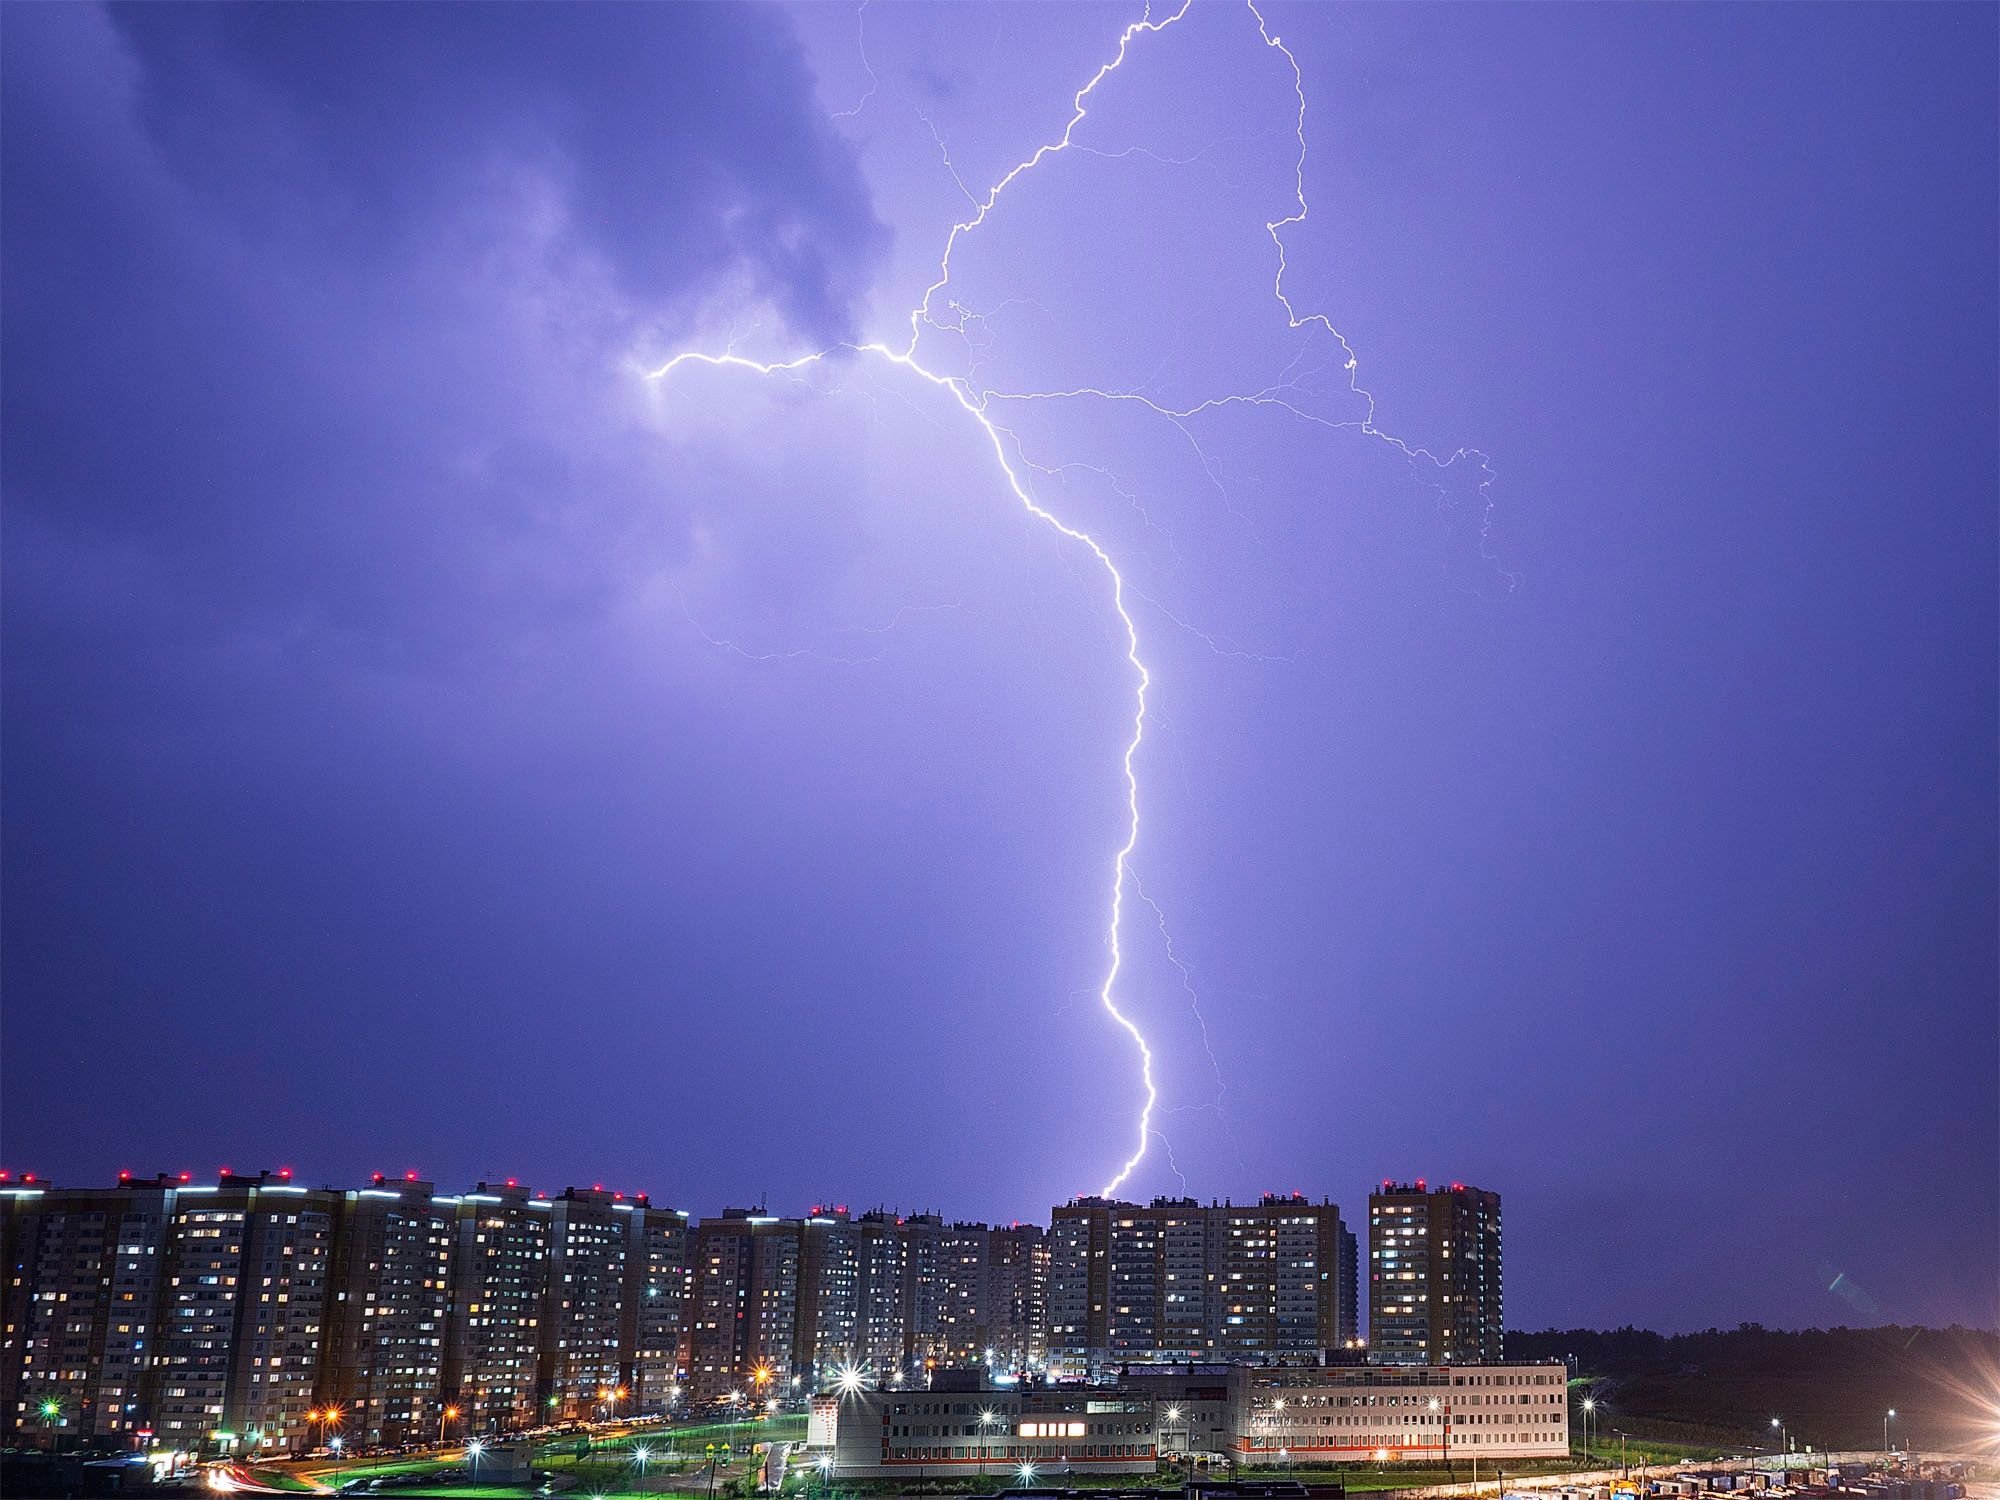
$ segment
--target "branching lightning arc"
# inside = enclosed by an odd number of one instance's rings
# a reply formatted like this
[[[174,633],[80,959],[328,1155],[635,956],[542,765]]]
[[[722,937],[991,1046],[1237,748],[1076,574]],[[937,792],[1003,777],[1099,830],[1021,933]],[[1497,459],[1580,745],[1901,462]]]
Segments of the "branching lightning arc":
[[[909,339],[899,348],[886,342],[840,343],[783,361],[760,361],[733,352],[683,351],[650,372],[656,382],[691,364],[736,369],[766,377],[797,372],[842,353],[879,359],[948,394],[984,435],[1008,489],[1026,513],[1090,555],[1103,574],[1123,638],[1133,684],[1130,729],[1121,756],[1125,819],[1123,839],[1110,858],[1107,962],[1096,997],[1112,1022],[1128,1036],[1137,1054],[1143,1095],[1128,1154],[1100,1191],[1110,1197],[1130,1178],[1147,1153],[1159,1100],[1152,1045],[1132,1015],[1120,1004],[1118,985],[1124,969],[1128,884],[1143,902],[1130,864],[1142,830],[1138,758],[1145,741],[1152,674],[1141,654],[1140,632],[1127,600],[1137,596],[1108,550],[1093,535],[1042,506],[1024,472],[1038,470],[1021,455],[1016,435],[993,418],[992,403],[1087,399],[1141,404],[1178,427],[1203,412],[1234,406],[1277,406],[1316,426],[1357,428],[1441,469],[1466,457],[1478,461],[1483,498],[1492,478],[1483,453],[1464,448],[1443,460],[1374,426],[1375,398],[1358,385],[1358,363],[1346,340],[1323,315],[1298,313],[1284,288],[1286,265],[1285,229],[1305,221],[1305,90],[1297,59],[1270,28],[1255,0],[1244,0],[1263,43],[1286,57],[1297,97],[1296,208],[1265,226],[1277,253],[1272,291],[1291,329],[1322,328],[1338,345],[1351,392],[1366,401],[1366,416],[1341,422],[1304,410],[1281,383],[1255,391],[1224,393],[1178,409],[1132,391],[1088,388],[1037,392],[1004,392],[975,387],[970,378],[941,373],[919,360],[924,329],[965,334],[968,314],[954,303],[948,321],[933,316],[934,304],[950,287],[953,255],[961,239],[981,228],[1012,184],[1054,157],[1072,150],[1103,155],[1073,143],[1076,130],[1088,116],[1092,96],[1127,60],[1139,39],[1166,31],[1187,16],[1194,0],[1181,0],[1176,9],[1155,19],[1150,11],[1123,29],[1113,54],[1072,97],[1072,112],[1059,136],[1036,147],[974,201],[972,213],[952,226],[940,256],[937,275],[909,316]]]

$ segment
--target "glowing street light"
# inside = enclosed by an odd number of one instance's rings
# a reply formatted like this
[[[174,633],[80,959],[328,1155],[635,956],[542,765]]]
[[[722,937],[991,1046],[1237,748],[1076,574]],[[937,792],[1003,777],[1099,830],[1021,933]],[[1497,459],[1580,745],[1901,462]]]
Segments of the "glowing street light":
[[[840,1395],[857,1395],[863,1388],[863,1374],[859,1367],[850,1363],[839,1366],[836,1378],[836,1385]]]
[[[448,1421],[458,1420],[461,1409],[454,1405],[443,1407],[440,1413],[439,1430],[439,1445],[443,1446],[445,1439],[445,1428]]]
[[[1890,1442],[1889,1422],[1897,1416],[1897,1409],[1891,1408],[1885,1412],[1884,1421],[1884,1452],[1893,1452]]]
[[[1019,1467],[1017,1471],[1020,1482],[1025,1486],[1033,1483],[1035,1476],[1035,1469],[1032,1463],[1023,1462]]]

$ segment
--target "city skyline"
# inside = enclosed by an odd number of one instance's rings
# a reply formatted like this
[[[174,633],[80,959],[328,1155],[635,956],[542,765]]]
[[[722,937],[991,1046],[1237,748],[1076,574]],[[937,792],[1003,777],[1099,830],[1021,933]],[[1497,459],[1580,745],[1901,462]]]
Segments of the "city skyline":
[[[1516,1327],[2000,1323],[2000,968],[1999,547],[2000,308],[1992,7],[1369,7],[1124,1],[1067,6],[17,7],[0,64],[0,481],[7,499],[0,602],[0,1156],[59,1183],[212,1165],[560,1186],[575,1172],[696,1211],[845,1199],[1023,1221],[1112,1184],[1132,1202],[1329,1190],[1353,1226],[1380,1173],[1490,1185],[1505,1196]]]

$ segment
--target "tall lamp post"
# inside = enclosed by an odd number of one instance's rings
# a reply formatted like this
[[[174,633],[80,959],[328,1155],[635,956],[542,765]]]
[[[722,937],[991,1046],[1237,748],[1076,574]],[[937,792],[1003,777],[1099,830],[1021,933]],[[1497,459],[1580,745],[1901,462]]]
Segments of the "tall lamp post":
[[[1785,1468],[1784,1456],[1789,1448],[1789,1442],[1788,1433],[1781,1418],[1774,1416],[1770,1422],[1771,1427],[1779,1432],[1779,1457],[1776,1462],[1778,1467]]]
[[[1897,1416],[1897,1412],[1893,1407],[1886,1411],[1884,1418],[1884,1453],[1894,1452],[1890,1442],[1890,1421]]]
[[[1595,1458],[1591,1438],[1592,1419],[1597,1403],[1593,1397],[1585,1397],[1581,1403],[1583,1442],[1586,1464]]]
[[[446,1406],[440,1411],[438,1442],[440,1447],[444,1446],[446,1439],[445,1434],[446,1422],[458,1419],[461,1410],[456,1406]]]

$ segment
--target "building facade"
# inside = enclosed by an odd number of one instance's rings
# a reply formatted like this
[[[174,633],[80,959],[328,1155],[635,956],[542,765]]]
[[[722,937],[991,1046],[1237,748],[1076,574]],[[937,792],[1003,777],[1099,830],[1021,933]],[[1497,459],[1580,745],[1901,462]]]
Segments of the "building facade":
[[[809,1450],[815,1441],[834,1477],[923,1479],[990,1474],[1015,1476],[1025,1483],[1070,1472],[1151,1474],[1158,1462],[1154,1400],[1144,1395],[1088,1387],[987,1387],[972,1381],[956,1390],[952,1381],[924,1390],[864,1390],[819,1398],[809,1432]]]
[[[473,1192],[460,1195],[453,1224],[451,1312],[441,1384],[446,1404],[459,1407],[461,1431],[467,1434],[497,1432],[530,1425],[539,1418],[548,1398],[538,1398],[538,1365],[547,1277],[552,1201],[532,1198],[528,1190],[512,1182],[496,1187],[481,1181]]]
[[[1568,1455],[1567,1369],[1561,1362],[1533,1364],[1283,1367],[1235,1367],[1229,1373],[1231,1449],[1240,1462],[1251,1465],[1314,1461],[1417,1462],[1560,1457]]]
[[[973,1378],[936,1378],[927,1390],[863,1389],[815,1399],[807,1449],[828,1461],[834,1477],[923,1479],[982,1474],[1011,1476],[1023,1485],[1060,1485],[1064,1473],[1149,1474],[1165,1455],[1225,1454],[1247,1469],[1280,1469],[1317,1462],[1422,1463],[1562,1457],[1567,1454],[1566,1369],[1559,1363],[1461,1367],[1161,1365],[1111,1385],[996,1386]]]
[[[623,1383],[624,1363],[619,1339],[625,1326],[625,1298],[631,1239],[623,1197],[601,1189],[571,1188],[550,1201],[548,1272],[543,1305],[537,1403],[547,1412],[567,1421],[614,1415],[627,1408],[630,1391]]]
[[[1108,1359],[1109,1245],[1113,1213],[1137,1207],[1098,1197],[1080,1197],[1053,1209],[1048,1237],[1049,1267],[1047,1290],[1046,1367],[1054,1378],[1084,1378]]]
[[[629,1393],[622,1409],[635,1414],[668,1413],[680,1396],[682,1373],[685,1366],[684,1337],[690,1275],[688,1214],[684,1211],[655,1206],[643,1194],[633,1201],[614,1200],[613,1211],[626,1215],[629,1240],[626,1262],[627,1274],[620,1342],[622,1354],[620,1380]]]
[[[805,1257],[806,1222],[728,1208],[720,1219],[700,1222],[694,1236],[688,1331],[690,1396],[697,1407],[730,1400],[760,1402],[789,1384],[797,1363],[801,1272]]]
[[[179,1185],[168,1228],[156,1369],[157,1403],[154,1426],[163,1447],[243,1452],[281,1452],[305,1447],[324,1436],[309,1420],[320,1370],[332,1243],[343,1194],[293,1185],[280,1173],[250,1177],[224,1173],[217,1185]]]
[[[177,1181],[163,1176],[143,1184],[125,1178],[113,1189],[56,1193],[29,1186],[0,1187],[0,1266],[6,1273],[0,1296],[0,1430],[106,1441],[122,1445],[151,1430],[153,1396],[150,1352],[158,1338],[162,1273]]]
[[[994,1351],[993,1368],[1023,1374],[1040,1370],[1045,1365],[1049,1270],[1049,1238],[1040,1225],[1016,1223],[993,1228],[989,1250],[989,1304],[992,1323],[987,1340]]]
[[[1384,1182],[1380,1191],[1371,1193],[1369,1212],[1369,1356],[1374,1362],[1401,1364],[1495,1364],[1504,1357],[1500,1195],[1456,1183],[1431,1189],[1422,1179],[1412,1183]]]
[[[1340,1348],[1358,1336],[1348,1309],[1355,1307],[1352,1262],[1341,1253],[1344,1227],[1337,1205],[1296,1195],[1268,1195],[1249,1205],[1160,1198],[1145,1206],[1097,1198],[1079,1199],[1053,1210],[1049,1241],[1047,1361],[1051,1374],[1072,1379],[1107,1374],[1137,1362],[1262,1361],[1284,1358],[1318,1359],[1325,1350]]]
[[[372,1187],[345,1194],[335,1232],[323,1344],[323,1367],[313,1406],[344,1411],[349,1441],[368,1447],[405,1443],[439,1430],[442,1367],[449,1324],[451,1259],[458,1202],[438,1198],[431,1183],[410,1178],[391,1183],[379,1177]]]

